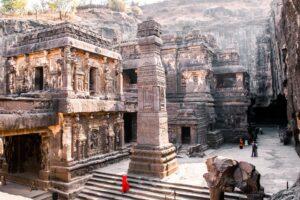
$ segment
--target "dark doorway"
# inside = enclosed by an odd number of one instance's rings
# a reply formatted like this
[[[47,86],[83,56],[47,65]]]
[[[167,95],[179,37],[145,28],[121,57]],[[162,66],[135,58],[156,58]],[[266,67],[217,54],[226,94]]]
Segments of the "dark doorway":
[[[92,68],[90,69],[89,78],[89,88],[91,93],[95,93],[96,89],[96,68]]]
[[[5,157],[8,165],[8,172],[11,173],[22,173],[27,172],[35,174],[38,174],[41,164],[41,151],[40,147],[41,143],[41,137],[37,134],[31,134],[29,135],[23,135],[17,136],[5,137],[4,150]]]
[[[136,141],[137,125],[137,113],[124,113],[124,123],[125,143],[129,143],[134,142]]]
[[[129,84],[137,84],[137,75],[135,71],[137,69],[126,69],[124,70],[123,71],[123,75],[124,77],[128,77],[129,81]]]
[[[44,85],[43,80],[43,67],[36,67],[35,70],[35,89],[38,90],[43,90],[43,83]]]
[[[190,144],[191,139],[190,128],[191,127],[182,127],[181,137],[182,143],[183,144]]]
[[[287,123],[287,102],[286,98],[282,95],[278,95],[276,99],[272,101],[271,102],[268,107],[257,106],[255,103],[255,99],[252,99],[252,106],[249,107],[248,114],[248,119],[250,123],[252,123],[264,125],[278,125],[285,126]]]

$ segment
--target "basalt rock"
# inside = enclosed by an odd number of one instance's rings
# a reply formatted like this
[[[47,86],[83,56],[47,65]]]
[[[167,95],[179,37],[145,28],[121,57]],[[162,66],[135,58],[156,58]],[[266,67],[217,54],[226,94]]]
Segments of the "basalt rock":
[[[299,173],[299,177],[295,184],[290,188],[289,189],[280,191],[272,196],[271,200],[296,200],[300,199],[300,175]]]
[[[236,188],[238,188],[247,195],[249,199],[262,199],[264,195],[263,190],[260,184],[260,176],[259,172],[255,168],[255,166],[249,163],[245,162],[240,162],[227,158],[217,156],[207,159],[206,164],[207,165],[208,173],[204,174],[204,177],[210,189],[210,198],[213,200],[219,200],[224,199],[224,192],[232,192]]]

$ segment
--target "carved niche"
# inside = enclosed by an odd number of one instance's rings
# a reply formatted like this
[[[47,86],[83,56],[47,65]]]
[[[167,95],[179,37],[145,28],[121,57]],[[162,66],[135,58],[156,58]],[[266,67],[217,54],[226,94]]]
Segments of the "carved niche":
[[[87,139],[85,134],[84,133],[82,125],[80,124],[80,120],[79,115],[76,115],[75,118],[74,122],[72,126],[73,145],[73,156],[74,158],[79,160],[85,157],[86,152],[85,151],[85,147],[86,141]]]
[[[100,137],[99,129],[91,129],[89,133],[89,154],[90,156],[95,155],[99,153],[100,141],[101,138]]]
[[[166,105],[165,92],[165,88],[163,87],[159,87],[159,94],[160,92],[159,96],[160,94],[159,98],[160,106],[160,110],[165,111],[166,109]]]
[[[83,64],[82,61],[78,55],[77,55],[75,50],[72,50],[71,55],[72,60],[71,61],[72,69],[73,83],[73,90],[76,92],[81,92],[85,91],[84,84],[85,74],[82,68]]]

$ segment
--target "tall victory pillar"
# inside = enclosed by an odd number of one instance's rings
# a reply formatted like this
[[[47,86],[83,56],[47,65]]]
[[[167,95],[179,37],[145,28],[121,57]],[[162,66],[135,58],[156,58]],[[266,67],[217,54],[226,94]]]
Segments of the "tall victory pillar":
[[[150,19],[139,24],[137,36],[141,54],[141,56],[137,73],[138,75],[138,104],[137,127],[137,145],[133,147],[133,150],[129,167],[129,173],[144,175],[161,178],[169,175],[177,170],[178,166],[176,156],[175,147],[169,142],[168,133],[168,120],[166,108],[166,83],[165,70],[162,65],[160,53],[162,42],[160,37],[161,31],[161,26],[154,20]]]

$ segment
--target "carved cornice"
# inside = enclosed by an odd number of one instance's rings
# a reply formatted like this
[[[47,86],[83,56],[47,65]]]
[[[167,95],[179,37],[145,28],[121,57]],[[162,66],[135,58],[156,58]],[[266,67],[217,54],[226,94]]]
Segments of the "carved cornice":
[[[108,48],[107,49],[111,47],[111,43],[109,40],[105,39],[97,33],[94,32],[90,30],[68,22],[64,22],[50,27],[50,28],[39,29],[35,29],[25,34],[21,35],[17,42],[13,47],[23,46],[25,45],[43,42],[43,41],[47,41],[59,38],[68,37],[69,37],[101,47],[106,48]]]

